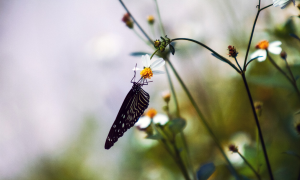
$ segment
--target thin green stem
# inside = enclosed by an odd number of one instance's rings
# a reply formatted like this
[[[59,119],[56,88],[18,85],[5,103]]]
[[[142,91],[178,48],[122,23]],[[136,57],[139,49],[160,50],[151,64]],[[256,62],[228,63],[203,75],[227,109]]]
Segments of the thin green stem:
[[[132,29],[135,33],[141,40],[147,44],[148,44],[147,41],[143,39],[140,35],[139,33],[138,35],[138,33],[134,28]]]
[[[168,78],[168,80],[172,94],[174,99],[174,103],[176,108],[176,116],[179,117],[180,117],[180,112],[177,98],[173,84],[171,79],[170,74],[168,70],[167,66],[165,66],[166,73]],[[166,60],[169,61],[169,59]]]
[[[300,101],[300,92],[297,86],[297,83],[293,75],[293,74],[288,65],[286,61],[286,64],[288,69],[291,77],[288,76],[275,62],[269,54],[268,49],[267,51],[267,55],[269,59],[276,69],[282,73],[286,78],[293,86],[299,98]]]
[[[289,72],[291,77],[292,77],[293,83],[293,85],[300,99],[300,92],[298,87],[297,86],[297,82],[291,70],[289,65],[288,64],[287,60],[285,60],[286,64],[286,66]]]
[[[134,22],[142,32],[143,33],[150,43],[154,44],[154,42],[152,40],[147,34],[141,27],[137,22],[130,12],[129,11],[125,5],[122,0],[119,0],[119,1],[123,7],[131,17]]]
[[[156,53],[159,49],[160,48],[156,49],[154,53],[151,55],[150,60],[152,59],[152,58]]]
[[[271,4],[261,9],[260,8],[260,0],[259,1],[258,10],[256,15],[252,29],[250,36],[250,39],[249,40],[247,49],[244,62],[243,70],[246,71],[246,65],[247,59],[251,44],[255,28],[259,14],[261,11],[273,5],[274,4]]]
[[[157,13],[158,15],[159,20],[160,24],[159,22],[160,26],[160,28],[163,34],[164,37],[166,35],[165,32],[161,18],[159,8],[157,1],[158,0],[155,0]]]
[[[237,152],[244,161],[250,168],[255,174],[258,179],[259,180],[261,179],[260,176],[251,165],[240,152]]]
[[[153,37],[157,36],[155,34],[155,32],[153,24],[148,23],[153,36]]]
[[[237,60],[235,56],[234,59],[235,59],[237,66],[238,64],[238,66],[241,72],[242,70],[242,69]]]
[[[179,166],[180,164],[180,169],[181,169],[184,176],[186,180],[189,180],[190,179],[187,171],[185,167],[184,163],[182,159],[178,148],[175,141],[173,141],[171,142],[175,150],[175,153],[178,158]]]
[[[200,119],[209,133],[212,137],[216,144],[219,149],[227,162],[228,163],[230,168],[232,169],[235,174],[236,177],[238,178],[237,172],[236,171],[231,163],[223,150],[223,149],[220,143],[210,127],[207,122],[207,121],[200,110],[191,94],[190,93],[186,86],[180,77],[170,61],[167,61],[176,77],[179,82],[187,95],[190,101],[194,107]]]
[[[233,64],[227,59],[216,52],[204,44],[198,41],[192,39],[186,38],[174,38],[176,39],[172,39],[170,43],[174,41],[181,40],[183,40],[190,41],[202,46],[210,51],[214,54],[223,59],[221,60],[224,61],[230,65],[239,73],[240,73],[240,70],[233,65],[235,64]]]
[[[174,136],[170,138],[162,129],[158,127],[153,123],[153,119],[151,119],[151,123],[153,127],[153,128],[156,132],[157,133],[162,137],[161,141],[162,141],[165,147],[165,148],[173,158],[174,160],[177,164],[182,173],[186,180],[190,180],[188,173],[186,169],[183,161],[180,155],[180,153],[176,145]],[[169,141],[173,148],[175,154],[172,153],[172,151],[168,145],[167,141]]]
[[[272,180],[274,179],[273,176],[270,163],[269,164],[269,160],[265,145],[262,133],[258,119],[255,109],[253,101],[247,81],[244,73],[241,73],[242,77],[245,87],[247,91],[247,93],[250,103],[255,120],[256,124],[259,134],[260,140],[262,147],[266,163],[270,178]]]

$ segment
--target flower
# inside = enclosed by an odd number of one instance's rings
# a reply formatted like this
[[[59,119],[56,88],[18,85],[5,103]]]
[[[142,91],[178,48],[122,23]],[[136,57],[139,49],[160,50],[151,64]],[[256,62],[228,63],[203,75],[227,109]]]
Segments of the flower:
[[[162,91],[162,96],[165,102],[168,103],[170,100],[171,95],[169,91],[168,90],[163,92]]]
[[[131,18],[129,13],[127,13],[123,16],[122,20],[126,25],[128,27],[131,29],[132,29],[134,24]]]
[[[234,153],[238,152],[238,147],[233,144],[231,144],[228,146],[229,150],[230,151]]]
[[[237,56],[238,52],[237,52],[235,47],[230,45],[228,46],[229,54],[228,53],[229,57],[231,57],[235,58]]]
[[[273,0],[273,6],[276,7],[280,6],[282,8],[280,9],[284,9],[288,4],[290,4],[292,1],[295,7],[295,0]]]
[[[158,59],[150,64],[150,58],[148,54],[144,55],[143,54],[142,59],[143,69],[137,68],[132,69],[135,70],[141,70],[140,75],[145,79],[151,79],[151,76],[152,78],[154,74],[164,74],[164,72],[156,69],[164,65],[165,63],[165,61],[161,58]]]
[[[154,16],[150,15],[147,17],[147,19],[148,23],[152,25],[153,23],[154,25],[155,18],[154,20]]]
[[[146,115],[139,118],[139,119],[135,124],[138,128],[142,130],[147,128],[151,123],[151,118],[153,121],[153,123],[157,124],[162,125],[162,126],[166,124],[169,120],[168,116],[163,114],[157,114],[157,111],[155,109],[151,108],[144,114]]]
[[[257,52],[256,50],[251,56],[251,60],[252,59],[256,57],[257,57],[259,62],[265,61],[267,54],[266,50],[267,50],[274,54],[280,54],[280,53],[282,49],[283,48],[279,47],[282,43],[279,41],[275,41],[271,43],[265,40],[261,41],[256,45]],[[262,56],[260,57],[257,56]]]

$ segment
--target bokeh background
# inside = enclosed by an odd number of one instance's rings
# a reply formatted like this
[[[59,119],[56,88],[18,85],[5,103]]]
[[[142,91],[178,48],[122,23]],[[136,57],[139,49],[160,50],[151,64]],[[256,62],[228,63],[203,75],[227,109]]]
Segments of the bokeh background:
[[[138,51],[153,53],[152,49],[121,21],[125,11],[118,1],[90,0],[0,0],[0,179],[6,180],[97,179],[183,179],[176,165],[158,142],[142,138],[146,135],[135,128],[130,129],[110,150],[104,150],[104,144],[110,128],[126,95],[132,86],[130,82],[135,64],[141,65],[140,57],[134,57],[129,54]],[[231,143],[238,145],[240,150],[251,163],[256,164],[258,160],[263,163],[259,170],[264,178],[268,177],[262,157],[257,158],[256,153],[255,124],[244,86],[239,75],[228,65],[211,56],[208,51],[197,45],[182,41],[177,43],[175,56],[171,56],[171,60],[185,82],[238,171],[251,179],[253,175],[247,166],[236,156],[227,151],[227,145]],[[219,0],[190,0],[184,1],[174,0],[158,1],[167,35],[171,38],[185,37],[195,39],[206,44],[223,56],[227,55],[227,45],[234,45],[239,52],[238,61],[243,62],[250,33],[256,13],[257,1]],[[264,102],[261,123],[274,175],[279,179],[296,179],[299,173],[300,164],[295,157],[282,153],[287,151],[300,152],[299,137],[294,127],[300,118],[294,114],[300,107],[299,99],[290,85],[276,70],[269,61],[250,63],[247,74],[254,100]],[[300,42],[288,35],[294,33],[300,36],[299,17],[299,9],[291,5],[284,9],[271,7],[261,12],[252,43],[251,52],[255,50],[254,45],[261,40],[266,39],[270,41],[281,40],[283,49],[288,53],[288,60],[295,74],[300,75],[299,65],[300,61]],[[202,164],[213,162],[217,169],[211,179],[232,179],[225,162],[210,136],[203,127],[190,103],[171,72],[183,117],[187,120],[187,126],[184,131],[190,150],[193,168],[196,171]],[[158,39],[161,35],[157,20],[155,24],[155,36],[151,31],[146,19],[149,14],[157,18],[154,0],[123,0],[136,19],[153,39]],[[153,82],[143,88],[150,94],[150,106],[162,114],[164,103],[160,93],[169,89],[166,75],[160,75],[152,78]],[[272,56],[281,67],[285,63],[277,56]],[[272,0],[262,0],[262,7],[272,3]],[[175,110],[171,99],[171,113]],[[135,27],[136,31],[142,36],[139,30]]]

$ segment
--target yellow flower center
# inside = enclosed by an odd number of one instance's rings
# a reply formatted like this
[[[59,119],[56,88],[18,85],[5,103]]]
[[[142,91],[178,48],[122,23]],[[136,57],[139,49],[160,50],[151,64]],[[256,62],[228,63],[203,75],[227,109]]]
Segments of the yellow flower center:
[[[144,68],[140,73],[140,74],[144,79],[148,79],[146,78],[150,79],[152,79],[150,78],[154,75],[153,74],[152,70],[148,67],[146,68]]]
[[[157,113],[157,111],[155,109],[151,108],[147,111],[146,116],[147,116],[151,118],[153,118]]]
[[[265,40],[262,41],[261,41],[256,45],[256,49],[265,49],[266,50],[268,48],[269,44],[269,42]]]

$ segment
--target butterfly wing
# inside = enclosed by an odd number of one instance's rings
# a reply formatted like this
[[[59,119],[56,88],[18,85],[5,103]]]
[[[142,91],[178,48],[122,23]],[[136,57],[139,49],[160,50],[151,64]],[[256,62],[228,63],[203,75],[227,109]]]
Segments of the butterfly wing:
[[[119,138],[130,128],[137,122],[138,118],[142,115],[149,104],[149,99],[150,97],[148,93],[144,91],[141,87],[134,84],[132,88],[127,95],[112,126],[108,135],[105,145],[105,149],[110,149],[118,139]]]

